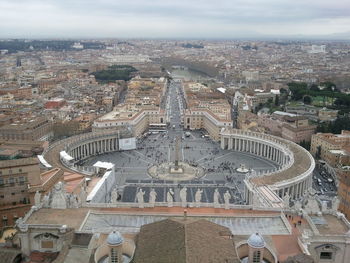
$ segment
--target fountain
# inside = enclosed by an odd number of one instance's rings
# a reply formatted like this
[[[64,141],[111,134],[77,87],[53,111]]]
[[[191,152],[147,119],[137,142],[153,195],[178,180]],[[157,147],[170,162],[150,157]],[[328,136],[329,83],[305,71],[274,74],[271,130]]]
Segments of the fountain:
[[[204,176],[204,169],[200,167],[196,167],[185,162],[179,160],[179,156],[180,144],[181,140],[179,136],[175,140],[175,150],[174,152],[175,158],[174,162],[165,162],[158,165],[154,165],[147,170],[150,176],[157,179],[168,180],[182,181],[187,180],[196,179]]]

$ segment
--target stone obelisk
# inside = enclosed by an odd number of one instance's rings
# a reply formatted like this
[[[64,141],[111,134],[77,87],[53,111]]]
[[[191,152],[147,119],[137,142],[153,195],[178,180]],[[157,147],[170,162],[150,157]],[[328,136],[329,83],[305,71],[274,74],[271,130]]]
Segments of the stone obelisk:
[[[176,138],[175,151],[175,170],[178,170],[179,168],[179,145],[180,141],[179,137]]]

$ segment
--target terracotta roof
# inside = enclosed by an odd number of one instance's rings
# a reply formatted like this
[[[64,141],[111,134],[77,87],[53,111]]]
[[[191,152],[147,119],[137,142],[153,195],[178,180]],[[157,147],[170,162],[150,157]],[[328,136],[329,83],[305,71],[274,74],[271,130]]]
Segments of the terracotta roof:
[[[138,263],[161,263],[165,262],[172,263],[183,263],[187,262],[194,263],[220,262],[231,263],[240,262],[235,250],[233,241],[230,237],[231,233],[229,229],[206,220],[200,219],[187,218],[186,220],[182,219],[166,219],[162,221],[142,226],[136,240],[136,249],[133,262]]]

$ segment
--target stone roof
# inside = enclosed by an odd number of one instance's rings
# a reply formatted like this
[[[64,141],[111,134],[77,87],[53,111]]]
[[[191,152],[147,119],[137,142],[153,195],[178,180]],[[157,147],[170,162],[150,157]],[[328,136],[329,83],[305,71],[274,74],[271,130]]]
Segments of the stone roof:
[[[258,185],[262,185],[266,184],[271,185],[279,182],[284,180],[288,180],[293,178],[307,171],[312,164],[312,158],[310,154],[309,157],[307,153],[304,149],[297,145],[293,143],[287,143],[294,156],[294,162],[292,166],[285,170],[275,173],[268,175],[267,175],[260,177],[252,178],[252,181]]]
[[[39,163],[39,162],[38,158],[34,157],[30,158],[24,158],[12,160],[8,160],[0,161],[0,168],[14,167],[19,166],[34,165]]]
[[[161,263],[165,262],[170,263],[205,263],[214,262],[233,263],[240,262],[235,250],[233,241],[230,237],[231,233],[228,228],[206,221],[208,220],[188,218],[186,220],[182,219],[167,219],[154,223],[142,226],[139,234],[136,239],[136,249],[133,263]]]
[[[21,251],[19,249],[1,248],[0,249],[0,254],[1,262],[13,262],[17,255],[21,254]]]
[[[289,257],[282,263],[314,263],[314,261],[310,256],[303,254],[299,254],[291,257]]]

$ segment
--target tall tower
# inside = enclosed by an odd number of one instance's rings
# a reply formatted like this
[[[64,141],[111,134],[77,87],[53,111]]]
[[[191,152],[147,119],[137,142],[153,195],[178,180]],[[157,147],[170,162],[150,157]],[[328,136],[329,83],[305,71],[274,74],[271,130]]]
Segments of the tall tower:
[[[123,238],[121,234],[117,231],[114,231],[110,233],[107,238],[107,242],[109,249],[109,258],[108,263],[121,263],[123,262],[122,247],[124,239]]]
[[[263,262],[263,254],[265,246],[265,242],[263,238],[259,233],[255,233],[250,236],[247,242],[249,247],[248,260],[249,263],[259,263]]]

